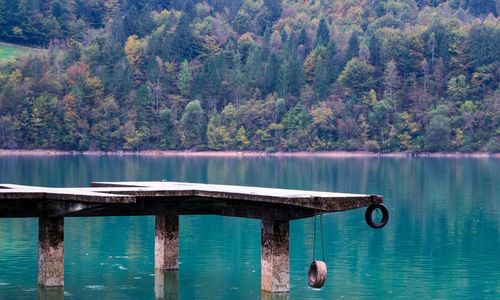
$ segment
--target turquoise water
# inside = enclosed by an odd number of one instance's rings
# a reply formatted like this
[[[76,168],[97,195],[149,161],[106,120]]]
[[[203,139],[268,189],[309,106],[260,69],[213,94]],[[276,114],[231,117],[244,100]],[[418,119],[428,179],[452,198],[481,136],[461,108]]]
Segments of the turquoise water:
[[[390,222],[381,230],[374,230],[365,225],[363,209],[325,215],[325,244],[328,278],[322,290],[314,290],[307,287],[306,272],[312,257],[313,235],[313,219],[291,221],[290,254],[291,286],[290,299],[388,299],[436,299],[500,299],[500,159],[371,158],[363,159],[285,158],[176,158],[63,156],[59,157],[0,157],[0,182],[50,186],[88,186],[91,181],[160,180],[234,184],[361,193],[383,194],[390,213]],[[149,217],[65,218],[65,296],[69,299],[151,299],[155,297],[154,270],[154,217]],[[180,269],[178,274],[166,274],[167,297],[186,299],[255,299],[260,297],[260,221],[218,216],[182,216],[180,222]],[[37,219],[0,219],[0,299],[34,299],[37,295]]]

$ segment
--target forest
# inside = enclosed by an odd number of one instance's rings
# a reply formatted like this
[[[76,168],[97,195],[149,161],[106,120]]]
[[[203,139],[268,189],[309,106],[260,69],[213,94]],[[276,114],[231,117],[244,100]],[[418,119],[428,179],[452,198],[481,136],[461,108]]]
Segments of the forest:
[[[195,150],[311,151],[362,150],[377,152],[422,151],[500,152],[500,2],[493,0],[256,0],[0,0],[0,41],[48,49],[43,52],[0,65],[0,149],[116,150],[142,150],[146,149]]]

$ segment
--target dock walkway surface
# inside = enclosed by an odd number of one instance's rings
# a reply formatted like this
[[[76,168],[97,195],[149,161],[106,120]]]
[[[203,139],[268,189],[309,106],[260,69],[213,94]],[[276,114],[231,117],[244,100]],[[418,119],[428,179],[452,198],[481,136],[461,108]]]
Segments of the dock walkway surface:
[[[326,192],[257,187],[161,181],[162,182],[95,182],[89,187],[60,188],[31,186],[11,184],[0,184],[0,218],[39,217],[39,286],[44,287],[64,286],[64,217],[155,215],[155,270],[178,270],[179,215],[204,215],[209,214],[262,219],[261,235],[262,239],[261,260],[261,287],[263,291],[274,292],[289,292],[289,221],[329,213],[382,204],[384,197],[377,195],[337,193]]]

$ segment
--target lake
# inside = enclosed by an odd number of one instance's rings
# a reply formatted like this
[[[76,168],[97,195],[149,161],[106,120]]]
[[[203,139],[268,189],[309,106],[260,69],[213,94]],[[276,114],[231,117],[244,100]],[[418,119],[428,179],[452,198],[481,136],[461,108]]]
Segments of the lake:
[[[351,158],[346,159],[257,157],[253,158],[102,156],[67,156],[32,157],[26,156],[0,157],[0,182],[59,187],[72,186],[88,186],[91,181],[119,181],[160,180],[249,185],[314,190],[382,194],[390,213],[389,223],[381,230],[370,229],[364,221],[364,209],[324,215],[324,239],[328,276],[325,286],[320,290],[313,290],[307,286],[306,272],[312,258],[314,220],[310,219],[292,221],[290,240],[290,299],[388,299],[448,298],[459,299],[500,299],[500,159],[474,158]],[[65,296],[69,299],[154,299],[154,217],[65,218]],[[220,216],[181,216],[180,221],[180,271],[166,277],[169,296],[186,299],[255,299],[260,297],[260,221]],[[37,293],[38,219],[0,219],[0,299],[34,299]]]

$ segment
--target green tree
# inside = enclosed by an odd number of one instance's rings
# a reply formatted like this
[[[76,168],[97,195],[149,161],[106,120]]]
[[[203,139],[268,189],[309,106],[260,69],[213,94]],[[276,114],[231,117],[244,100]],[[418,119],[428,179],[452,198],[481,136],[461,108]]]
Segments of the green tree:
[[[350,90],[353,96],[357,96],[359,99],[364,94],[375,87],[374,72],[374,68],[366,62],[358,58],[352,58],[346,65],[339,77],[339,82]]]
[[[96,107],[92,111],[92,124],[91,130],[95,147],[101,150],[116,150],[121,148],[121,137],[119,115],[119,108],[114,97],[110,96],[98,102]]]
[[[178,77],[178,85],[180,92],[183,97],[189,97],[191,89],[192,76],[192,72],[188,62],[187,60],[184,60],[181,64]]]
[[[238,148],[241,150],[247,149],[250,144],[250,142],[247,136],[247,134],[245,129],[242,125],[238,130],[236,136],[236,140]]]
[[[398,92],[401,86],[401,80],[397,70],[396,63],[394,60],[390,60],[386,65],[384,73],[384,98],[394,104],[398,102]]]
[[[281,1],[279,0],[264,0],[264,5],[268,8],[269,12],[270,23],[272,23],[278,19],[279,19],[282,13],[282,8]]]
[[[315,41],[316,46],[327,46],[329,42],[330,38],[329,36],[330,34],[327,22],[324,18],[321,18],[318,27],[316,34],[316,43]]]
[[[467,41],[466,51],[472,64],[472,67],[476,68],[496,62],[498,65],[498,57],[500,57],[500,50],[498,46],[500,42],[500,29],[496,26],[486,23],[482,23],[473,25],[469,33]]]
[[[353,58],[358,56],[359,54],[360,46],[359,37],[357,32],[353,32],[348,42],[348,48],[346,54],[345,61],[349,61]]]
[[[467,99],[469,90],[470,88],[468,84],[464,75],[458,75],[460,76],[452,77],[448,82],[448,95],[449,97],[452,101],[461,102],[465,101]]]
[[[197,56],[199,52],[199,46],[198,42],[194,36],[192,30],[191,26],[191,22],[188,15],[185,12],[181,17],[176,27],[175,34],[172,41],[172,53],[173,57],[180,61],[181,60],[187,59],[189,60]]]
[[[59,117],[56,110],[57,106],[57,98],[49,94],[45,93],[33,99],[33,104],[31,114],[30,134],[32,138],[34,146],[45,148],[57,146],[58,136],[60,134],[59,129]]]
[[[332,141],[334,129],[335,129],[334,119],[334,115],[332,110],[326,102],[321,102],[314,106],[313,106],[309,112],[311,119],[311,127],[313,138],[316,137],[323,143],[323,147]]]
[[[190,149],[203,147],[206,134],[206,118],[201,106],[200,100],[195,100],[190,102],[189,102],[181,119],[181,123],[183,130],[184,135],[184,139],[183,144],[185,148]]]
[[[238,112],[235,106],[231,104],[227,104],[229,105],[225,106],[221,113],[220,122],[221,125],[225,127],[225,129],[229,135],[230,139],[234,141],[236,134],[236,130],[238,123]]]
[[[340,68],[339,65],[340,63],[337,58],[338,49],[337,48],[336,42],[332,39],[328,44],[325,55],[325,59],[324,62],[328,77],[328,83],[330,84],[334,82],[338,77],[340,72]]]
[[[329,83],[328,72],[326,68],[325,60],[324,55],[319,55],[316,60],[314,71],[313,89],[315,94],[315,100],[321,100],[325,99],[328,94],[329,87]]]
[[[181,146],[180,143],[180,139],[177,126],[177,122],[174,115],[170,109],[163,109],[159,111],[158,120],[158,130],[157,134],[158,146],[162,149],[177,149]]]
[[[431,112],[431,117],[426,127],[425,140],[425,146],[426,150],[431,151],[443,151],[450,150],[451,142],[451,129],[450,118],[446,114],[448,109],[444,106],[440,106]]]
[[[226,130],[226,126],[219,126],[219,119],[217,115],[213,114],[210,118],[207,129],[207,142],[210,149],[218,150],[225,149],[229,146],[230,139],[229,133]]]
[[[301,64],[297,57],[291,57],[288,59],[282,61],[279,71],[278,76],[278,93],[280,96],[284,96],[290,93],[294,95],[298,95],[301,89],[304,84],[305,80],[304,72]]]

